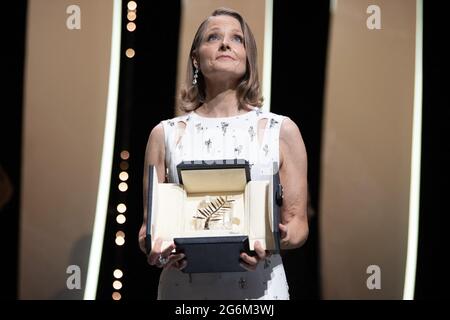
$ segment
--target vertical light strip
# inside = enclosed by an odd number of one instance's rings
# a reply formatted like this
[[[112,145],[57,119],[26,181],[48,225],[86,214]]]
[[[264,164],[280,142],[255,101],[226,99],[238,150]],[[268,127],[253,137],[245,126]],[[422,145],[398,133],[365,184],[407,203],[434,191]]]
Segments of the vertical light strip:
[[[93,232],[91,242],[86,284],[84,295],[84,300],[94,300],[96,296],[103,242],[107,213],[111,176],[116,124],[120,60],[121,26],[122,0],[114,0],[113,9],[111,49],[108,90],[105,125],[99,183]]]
[[[271,82],[272,60],[272,47],[273,25],[273,0],[265,0],[265,7],[264,42],[263,61],[263,82],[262,87],[264,100],[263,109],[265,111],[270,111],[271,95]]]
[[[422,120],[422,66],[423,22],[423,0],[417,0],[416,5],[416,30],[415,53],[415,72],[414,95],[413,123],[412,142],[411,177],[409,211],[408,241],[403,299],[408,300],[414,299],[418,241],[419,223],[420,189],[421,142]]]
[[[330,3],[330,11],[331,13],[335,13],[337,9],[338,1],[339,0],[331,0]]]

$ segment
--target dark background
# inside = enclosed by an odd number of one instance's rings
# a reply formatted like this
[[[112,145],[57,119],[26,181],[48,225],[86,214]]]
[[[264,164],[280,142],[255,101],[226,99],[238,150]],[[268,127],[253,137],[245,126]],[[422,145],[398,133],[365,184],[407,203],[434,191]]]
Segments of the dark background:
[[[113,277],[112,272],[117,266],[124,270],[122,299],[152,299],[156,297],[159,270],[148,266],[145,257],[138,249],[137,235],[142,219],[142,173],[145,147],[150,130],[162,120],[173,117],[176,72],[180,1],[139,1],[138,8],[137,29],[132,34],[123,30],[122,52],[130,46],[136,48],[137,56],[129,60],[122,54],[116,139],[108,216],[97,298],[104,300],[111,299]],[[271,111],[289,116],[297,123],[302,133],[308,153],[308,180],[312,206],[316,214],[310,219],[310,237],[302,248],[283,253],[290,289],[291,299],[320,299],[318,223],[320,218],[319,197],[319,168],[322,127],[324,82],[329,20],[329,1],[303,2],[300,8],[294,8],[292,2],[274,0],[274,7]],[[415,298],[420,299],[448,297],[448,279],[444,259],[447,251],[445,233],[449,212],[445,203],[448,188],[450,159],[447,139],[447,123],[450,118],[448,92],[449,51],[445,47],[447,28],[448,4],[424,0],[423,103],[422,153],[419,244]],[[5,282],[0,291],[1,299],[17,299],[19,219],[23,98],[23,83],[26,19],[26,0],[16,0],[2,20],[1,35],[2,50],[0,51],[2,100],[0,110],[0,163],[10,176],[14,186],[14,197],[0,212],[3,240],[1,259],[1,269]],[[119,248],[114,243],[117,225],[115,221],[116,204],[123,201],[127,203],[127,221],[122,229],[127,233],[127,243]],[[120,155],[121,150],[130,150],[128,191],[124,194],[117,191]]]

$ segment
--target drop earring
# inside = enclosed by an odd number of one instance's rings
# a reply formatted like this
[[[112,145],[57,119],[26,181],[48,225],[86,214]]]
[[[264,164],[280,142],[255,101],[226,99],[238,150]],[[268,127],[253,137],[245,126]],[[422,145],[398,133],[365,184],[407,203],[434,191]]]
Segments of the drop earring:
[[[198,67],[195,67],[195,69],[193,77],[192,84],[195,86],[197,83],[198,73],[198,69],[199,71]]]

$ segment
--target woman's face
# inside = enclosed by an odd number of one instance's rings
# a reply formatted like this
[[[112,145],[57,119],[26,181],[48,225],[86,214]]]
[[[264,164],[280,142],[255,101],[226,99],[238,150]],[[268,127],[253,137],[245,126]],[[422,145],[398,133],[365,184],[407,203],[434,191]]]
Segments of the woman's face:
[[[230,16],[223,15],[211,17],[209,21],[200,46],[198,50],[198,57],[199,61],[194,60],[194,62],[200,69],[204,77],[211,80],[218,77],[223,80],[225,76],[229,80],[239,80],[246,73],[246,51],[244,45],[244,39],[242,30],[239,21]]]

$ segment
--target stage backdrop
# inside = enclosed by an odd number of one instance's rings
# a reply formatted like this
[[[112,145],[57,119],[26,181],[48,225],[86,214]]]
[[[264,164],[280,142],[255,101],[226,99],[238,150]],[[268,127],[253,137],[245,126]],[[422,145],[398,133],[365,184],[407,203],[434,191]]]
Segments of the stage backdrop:
[[[321,178],[320,214],[322,293],[324,299],[402,299],[404,293],[409,221],[414,218],[410,213],[410,200],[416,201],[417,197],[410,195],[411,178],[415,73],[416,1],[406,0],[388,1],[347,0],[333,2],[335,6],[332,10],[327,74]]]
[[[82,299],[84,291],[97,198],[107,105],[111,44],[113,0],[79,0],[75,2],[67,0],[29,0],[28,5],[24,107],[23,176],[21,196],[19,299]],[[79,269],[81,277],[69,279],[70,290],[67,285],[67,278],[77,275]]]

